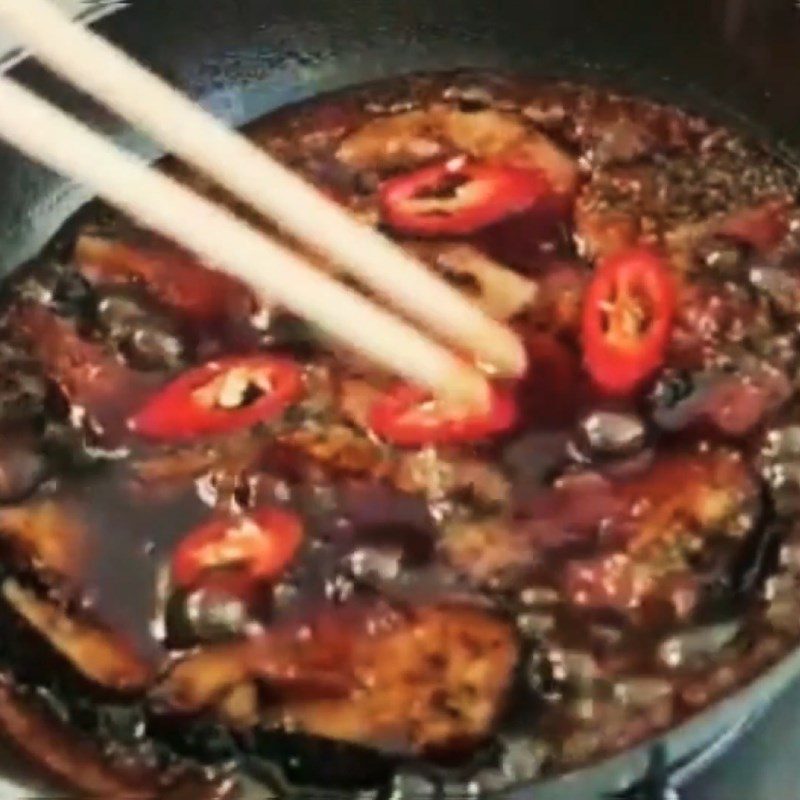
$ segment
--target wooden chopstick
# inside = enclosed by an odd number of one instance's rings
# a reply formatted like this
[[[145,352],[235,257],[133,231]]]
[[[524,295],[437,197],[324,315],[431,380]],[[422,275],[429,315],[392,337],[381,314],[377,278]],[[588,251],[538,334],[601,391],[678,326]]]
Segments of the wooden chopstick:
[[[383,366],[458,403],[482,403],[488,401],[488,387],[483,376],[454,355],[370,301],[308,265],[299,255],[281,246],[238,218],[119,148],[9,78],[0,75],[0,136],[30,157],[89,186],[110,203],[209,262],[251,285],[258,293],[276,301]]]
[[[394,306],[459,350],[471,355],[483,366],[501,375],[518,375],[525,370],[526,355],[520,340],[505,326],[490,317],[397,246],[371,228],[356,221],[340,207],[103,38],[77,24],[48,0],[0,0],[0,22],[45,64],[121,116],[148,132],[160,144],[218,182],[258,211],[276,221],[284,229],[348,271]]]

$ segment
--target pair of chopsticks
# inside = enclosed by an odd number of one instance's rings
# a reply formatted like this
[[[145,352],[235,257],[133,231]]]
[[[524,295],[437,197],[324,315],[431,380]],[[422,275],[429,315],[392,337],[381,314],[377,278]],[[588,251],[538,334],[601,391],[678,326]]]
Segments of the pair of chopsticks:
[[[0,76],[0,136],[31,158],[86,185],[111,204],[200,257],[204,261],[250,285],[260,295],[282,305],[381,366],[454,402],[481,404],[489,398],[487,380],[472,362],[499,376],[518,376],[525,368],[525,351],[516,336],[375,230],[354,220],[347,212],[103,38],[73,21],[48,0],[0,0],[0,25],[57,74],[145,132],[167,150],[201,171],[280,227],[344,269],[394,307],[466,357],[460,357],[368,299],[312,267],[297,254],[113,144],[6,76]]]

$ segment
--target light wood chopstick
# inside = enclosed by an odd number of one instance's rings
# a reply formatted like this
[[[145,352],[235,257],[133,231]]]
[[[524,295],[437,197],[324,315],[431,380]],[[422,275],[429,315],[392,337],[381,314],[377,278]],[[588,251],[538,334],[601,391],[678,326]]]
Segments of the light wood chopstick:
[[[77,24],[48,0],[0,0],[0,22],[44,63],[115,112],[149,133],[154,139],[248,203],[252,208],[273,219],[284,229],[348,271],[396,307],[459,350],[474,356],[477,362],[500,375],[515,376],[525,371],[526,353],[518,338],[505,326],[490,317],[397,246],[371,228],[356,221],[340,207],[103,38]]]
[[[484,377],[440,345],[429,340],[418,331],[361,296],[311,267],[299,255],[275,243],[262,233],[113,144],[9,78],[0,75],[0,136],[30,157],[89,186],[110,203],[199,256],[251,285],[258,293],[276,301],[383,366],[456,402],[482,404],[488,400],[488,387]]]

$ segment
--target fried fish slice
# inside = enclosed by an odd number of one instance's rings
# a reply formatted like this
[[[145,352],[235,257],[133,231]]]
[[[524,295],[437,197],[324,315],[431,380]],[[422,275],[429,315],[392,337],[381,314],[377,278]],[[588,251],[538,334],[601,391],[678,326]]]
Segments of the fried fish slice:
[[[87,540],[86,523],[76,506],[65,500],[46,498],[23,505],[0,508],[0,541],[6,544],[14,557],[23,562],[26,567],[42,570],[75,583],[80,581],[85,563]]]
[[[518,655],[518,645],[511,625],[487,610],[451,603],[437,603],[398,611],[386,608],[364,610],[344,609],[328,612],[306,624],[269,631],[257,638],[199,651],[176,664],[157,691],[162,700],[184,712],[221,705],[234,688],[256,679],[271,687],[274,700],[259,710],[264,724],[348,742],[383,747],[405,753],[424,753],[472,746],[488,734],[503,705]]]
[[[85,794],[84,796],[128,798],[132,800],[144,800],[157,797],[159,793],[156,777],[152,772],[143,769],[119,768],[103,755],[100,747],[87,738],[78,734],[17,688],[10,676],[4,675],[0,680],[0,730],[16,749],[55,778],[65,781]]]
[[[746,545],[753,529],[759,505],[758,487],[739,456],[721,450],[705,454],[665,458],[644,475],[617,488],[615,495],[621,504],[619,512],[608,524],[605,534],[621,543],[619,548],[587,561],[576,561],[569,564],[564,576],[565,591],[577,606],[614,609],[637,616],[647,604],[667,606],[678,619],[689,618],[700,603],[706,586],[720,579],[727,585],[727,574]]]
[[[152,676],[150,665],[143,660],[126,639],[89,616],[88,612],[69,613],[63,605],[51,599],[41,597],[12,578],[7,578],[2,585],[2,596],[12,609],[34,630],[41,636],[86,679],[106,689],[118,692],[133,693],[141,691],[150,683]]]
[[[66,782],[83,797],[138,800],[233,800],[237,795],[235,782],[224,777],[210,778],[199,769],[182,768],[168,774],[159,774],[152,764],[146,764],[134,754],[115,757],[106,752],[104,744],[78,732],[66,724],[29,692],[17,686],[9,675],[3,674],[0,678],[0,733],[17,751],[38,767],[37,784],[41,786],[40,770],[61,783]],[[58,786],[41,787],[51,797],[50,790],[62,796]]]
[[[154,379],[127,367],[102,345],[81,336],[74,322],[61,317],[43,306],[22,305],[12,311],[9,318],[10,323],[27,342],[32,354],[41,362],[48,377],[59,386],[65,396],[74,407],[86,413],[96,428],[108,438],[115,439],[123,435],[126,415],[139,405],[143,399],[154,387]]]
[[[257,304],[247,287],[233,278],[204,266],[189,254],[164,242],[154,240],[130,241],[87,229],[80,236],[76,244],[75,258],[82,273],[93,283],[101,285],[117,285],[140,284],[164,307],[178,313],[189,321],[204,324],[245,318],[254,312]]]

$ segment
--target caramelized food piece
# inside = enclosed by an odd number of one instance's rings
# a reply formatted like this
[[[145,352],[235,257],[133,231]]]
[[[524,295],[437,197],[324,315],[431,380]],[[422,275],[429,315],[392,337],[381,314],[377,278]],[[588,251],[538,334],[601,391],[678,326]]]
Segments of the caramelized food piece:
[[[397,459],[391,480],[402,491],[417,494],[433,502],[456,496],[467,498],[472,505],[482,507],[505,506],[511,497],[510,482],[498,467],[477,459],[439,453],[435,448],[426,448],[419,451],[402,454]]]
[[[136,654],[130,644],[118,634],[97,621],[89,618],[87,613],[71,614],[60,604],[53,600],[40,597],[30,589],[24,587],[14,579],[7,578],[2,585],[2,595],[11,607],[34,629],[43,637],[88,680],[110,690],[125,692],[134,692],[143,690],[151,679],[151,671],[148,665]]]
[[[150,768],[116,762],[103,753],[102,746],[77,733],[29,696],[25,696],[15,685],[9,676],[5,675],[0,678],[0,730],[16,749],[55,778],[66,781],[85,796],[127,798],[134,800],[148,800],[163,796],[164,787],[159,785],[158,775]]]
[[[514,115],[491,110],[468,113],[440,105],[435,105],[427,109],[411,111],[372,120],[344,140],[338,151],[338,158],[347,165],[363,169],[391,170],[411,168],[452,155],[465,154],[481,160],[489,160],[543,171],[556,192],[567,195],[574,191],[577,179],[577,168],[573,161],[545,136]]]
[[[758,252],[767,252],[779,244],[787,234],[788,228],[787,212],[789,203],[780,198],[779,200],[769,200],[760,205],[745,208],[727,215],[718,225],[716,233],[739,241],[750,246]]]
[[[204,650],[176,664],[160,689],[160,696],[179,710],[204,708],[226,697],[232,688],[256,676],[279,690],[279,697],[263,711],[268,723],[335,739],[370,745],[379,743],[404,752],[421,752],[467,747],[487,735],[509,687],[518,652],[512,628],[491,613],[470,607],[442,604],[391,612],[353,613],[352,609],[326,613],[307,627],[301,637],[292,628],[267,632],[262,638]]]
[[[445,526],[440,551],[454,567],[480,585],[492,584],[538,568],[553,554],[599,542],[603,551],[595,559],[566,561],[565,592],[579,606],[611,607],[634,612],[649,596],[682,603],[681,613],[690,613],[700,598],[702,582],[720,577],[742,551],[753,524],[759,505],[757,486],[738,455],[721,450],[705,454],[666,456],[633,478],[610,480],[591,474],[571,476],[519,503],[515,520],[500,517],[452,522]]]
[[[316,696],[346,696],[353,688],[354,682],[348,663],[342,659],[350,651],[347,639],[340,642],[329,636],[323,640],[330,648],[315,645],[312,639],[300,635],[301,629],[291,627],[256,635],[250,639],[207,646],[177,661],[154,691],[155,698],[169,709],[180,712],[194,712],[219,706],[224,715],[229,709],[230,693],[256,680],[284,693],[300,692]]]
[[[223,438],[201,443],[193,443],[163,449],[141,456],[131,463],[135,484],[141,489],[153,493],[165,490],[184,488],[197,478],[207,473],[223,473],[234,476],[253,466],[266,445],[266,438],[253,431],[245,431],[237,434],[231,434]]]
[[[405,245],[414,254],[432,264],[433,268],[492,317],[505,322],[530,307],[537,295],[537,284],[491,258],[471,245],[458,243],[426,244],[421,243]]]
[[[735,372],[710,369],[682,376],[683,396],[671,398],[670,383],[680,378],[673,374],[664,377],[653,398],[653,418],[660,427],[669,432],[695,428],[710,428],[732,437],[742,437],[752,432],[772,413],[782,406],[791,395],[791,387],[784,373],[766,364],[743,358],[738,364]]]
[[[711,531],[739,539],[748,532],[736,526],[736,517],[749,506],[757,496],[757,488],[740,455],[722,450],[704,454],[666,457],[641,477],[622,484],[617,491],[618,496],[628,504],[628,512],[634,524],[632,535],[628,537],[630,552],[644,551],[652,543],[672,540],[681,547],[691,550],[697,548],[693,541]],[[726,522],[735,523],[726,529]]]
[[[29,495],[43,482],[50,472],[50,467],[40,445],[33,434],[16,433],[10,432],[0,433],[0,504],[19,501]]]
[[[370,474],[377,478],[387,474],[391,468],[386,449],[363,432],[348,425],[331,422],[323,425],[312,423],[280,435],[279,442],[290,450],[299,452],[330,469],[352,475]]]
[[[486,519],[455,521],[444,526],[439,544],[440,551],[453,567],[479,585],[496,584],[506,577],[511,578],[536,566],[538,562],[537,553],[525,531],[511,519],[490,517]]]
[[[731,568],[754,524],[759,501],[757,487],[740,457],[723,450],[695,456],[676,456],[663,459],[644,475],[617,486],[614,493],[621,506],[617,514],[604,520],[603,536],[622,545],[620,549],[589,562],[571,562],[564,582],[569,595],[578,606],[612,606],[624,611],[635,611],[649,598],[662,600],[670,604],[679,617],[689,616],[699,602],[704,582],[720,577],[719,573]]]
[[[161,242],[145,241],[128,242],[107,237],[98,232],[83,231],[76,244],[75,257],[81,272],[95,284],[141,284],[165,307],[174,309],[193,322],[204,324],[247,317],[255,311],[256,304],[249,290],[233,278],[204,266],[187,253]]]
[[[14,310],[11,315],[11,323],[26,339],[34,356],[40,360],[50,378],[59,386],[70,403],[85,410],[109,437],[119,434],[121,427],[121,417],[138,403],[148,390],[150,382],[139,373],[127,368],[100,344],[84,338],[80,335],[74,323],[41,306],[27,305]]]
[[[595,608],[611,608],[638,618],[644,604],[662,603],[678,619],[686,619],[692,614],[698,602],[700,586],[681,564],[676,568],[664,568],[633,558],[625,553],[618,552],[589,560],[572,562],[568,567],[565,582],[566,589],[577,606]]]
[[[45,499],[21,506],[0,508],[0,541],[5,542],[15,558],[21,559],[26,565],[49,572],[56,576],[67,577],[73,584],[81,580],[85,565],[87,536],[86,523],[78,509],[67,502],[51,499]]]
[[[441,605],[410,609],[407,618],[374,635],[357,635],[352,642],[351,668],[359,686],[348,698],[313,701],[298,699],[268,711],[273,723],[321,736],[363,744],[383,743],[386,748],[403,752],[421,753],[468,749],[486,736],[501,710],[517,659],[517,646],[511,626],[489,613],[475,608]]]

